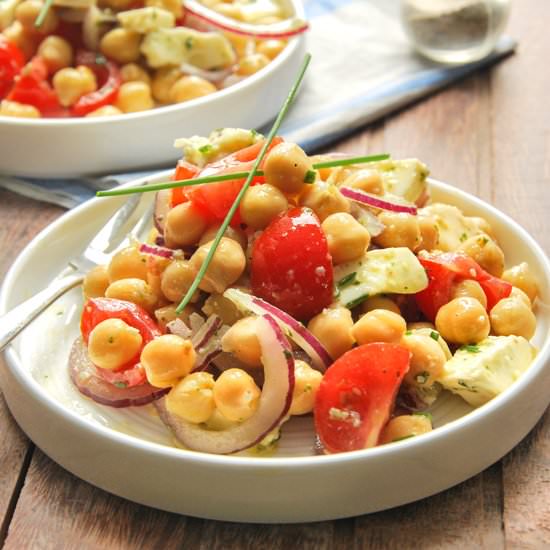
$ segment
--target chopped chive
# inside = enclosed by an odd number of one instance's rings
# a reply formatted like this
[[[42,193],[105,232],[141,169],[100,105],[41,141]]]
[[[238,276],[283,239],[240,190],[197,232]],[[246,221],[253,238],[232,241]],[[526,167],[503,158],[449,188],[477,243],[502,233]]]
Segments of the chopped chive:
[[[349,274],[340,279],[337,283],[337,287],[340,289],[354,282],[356,278],[357,272],[353,272]]]
[[[366,300],[369,296],[370,295],[366,294],[364,295],[359,297],[353,300],[346,304],[347,309],[352,309],[360,304]]]
[[[466,351],[470,353],[479,353],[480,351],[480,347],[474,344],[468,344],[461,347],[460,350],[462,350]]]
[[[430,333],[430,337],[436,341],[438,341],[440,336],[438,332],[434,331],[431,331]]]
[[[95,196],[101,197],[127,195],[137,193],[150,192],[181,187],[198,185],[205,183],[213,183],[237,179],[243,179],[249,176],[250,172],[244,171],[242,172],[235,172],[230,174],[216,175],[183,180],[177,180],[168,182],[164,182],[120,189],[116,188],[110,190],[98,191]],[[372,162],[389,158],[388,153],[367,157],[357,157],[346,159],[337,159],[327,162],[313,164],[314,169],[364,163],[368,162]],[[263,177],[264,173],[262,170],[255,170],[254,175]],[[305,181],[307,183],[314,183]]]
[[[432,414],[426,411],[416,411],[411,414],[414,416],[422,416],[426,417],[431,421],[433,421],[433,417]]]
[[[295,81],[260,151],[246,180],[231,207],[217,233],[205,259],[202,264],[197,275],[192,284],[176,309],[176,313],[181,313],[188,303],[199,286],[206,272],[218,246],[230,222],[237,210],[244,195],[248,189],[258,167],[265,155],[289,108],[293,101],[304,76],[311,59],[311,53],[305,55],[302,65]]]
[[[305,175],[304,178],[304,183],[310,184],[315,182],[316,176],[316,172],[313,170],[308,170]]]
[[[386,160],[390,158],[390,154],[376,154],[378,155],[363,156],[350,158],[336,159],[329,161],[313,164],[314,168],[318,169],[350,165],[357,164],[361,164]]]
[[[48,12],[50,9],[53,2],[53,0],[45,0],[44,4],[43,5],[37,18],[36,19],[34,24],[35,28],[40,28],[44,21],[46,17]]]

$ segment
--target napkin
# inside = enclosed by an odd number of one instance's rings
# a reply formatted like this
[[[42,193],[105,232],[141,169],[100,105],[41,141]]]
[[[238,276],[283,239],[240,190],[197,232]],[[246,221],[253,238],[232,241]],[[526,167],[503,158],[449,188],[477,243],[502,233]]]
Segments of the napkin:
[[[444,66],[426,60],[415,54],[403,31],[399,16],[399,0],[306,0],[304,4],[311,27],[307,37],[308,50],[312,53],[312,61],[301,91],[279,132],[285,139],[298,143],[309,153],[328,145],[370,122],[375,120],[504,57],[515,49],[516,43],[509,37],[503,36],[491,54],[477,62],[456,66]],[[32,198],[71,208],[92,197],[98,189],[108,188],[148,174],[135,172],[101,177],[64,180],[41,180],[0,176],[0,186]],[[258,130],[266,133],[270,130],[266,127]]]

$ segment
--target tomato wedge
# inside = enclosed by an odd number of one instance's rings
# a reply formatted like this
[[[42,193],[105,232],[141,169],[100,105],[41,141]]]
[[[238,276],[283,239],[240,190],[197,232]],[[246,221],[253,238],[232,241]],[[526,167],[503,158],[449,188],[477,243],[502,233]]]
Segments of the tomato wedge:
[[[420,309],[428,319],[433,321],[439,309],[451,300],[452,294],[452,288],[455,283],[466,279],[475,280],[480,284],[487,298],[487,310],[490,311],[498,301],[510,295],[512,288],[511,284],[493,276],[484,270],[470,257],[461,253],[449,252],[426,254],[417,257],[426,270],[429,281],[428,287],[414,296]]]
[[[7,39],[2,35],[0,35],[0,100],[7,94],[11,87],[15,77],[19,74],[25,63],[24,56],[21,50],[12,42]]]
[[[383,343],[370,343],[352,349],[339,358],[326,372],[321,382],[316,398],[314,412],[316,431],[326,451],[332,453],[352,451],[375,446],[378,442],[381,431],[387,422],[394,405],[396,396],[404,376],[409,369],[410,352],[397,344]]]
[[[214,221],[220,221],[224,219],[234,202],[246,179],[231,180],[201,185],[190,188],[184,192],[179,190],[178,194],[182,193],[193,202],[207,219]],[[265,140],[261,140],[255,144],[235,152],[219,160],[209,164],[202,169],[197,176],[201,177],[251,170],[254,162],[261,150]],[[266,179],[262,176],[253,177],[251,185],[264,183]],[[283,141],[281,137],[275,137],[269,147],[268,151]],[[241,220],[238,211],[232,221],[232,225],[239,225]]]
[[[280,308],[299,320],[308,320],[333,302],[333,268],[326,238],[316,215],[309,208],[295,208],[273,220],[256,241],[252,250],[251,271],[251,285],[253,294]]]
[[[96,325],[107,319],[116,318],[139,330],[143,340],[143,346],[162,333],[155,322],[144,309],[133,303],[121,300],[106,298],[91,298],[86,302],[81,319],[81,332],[84,343],[88,343],[90,333]],[[139,363],[140,352],[127,363],[115,371],[96,367],[98,374],[107,381],[116,385],[123,384],[127,387],[132,387],[146,382],[145,372]]]

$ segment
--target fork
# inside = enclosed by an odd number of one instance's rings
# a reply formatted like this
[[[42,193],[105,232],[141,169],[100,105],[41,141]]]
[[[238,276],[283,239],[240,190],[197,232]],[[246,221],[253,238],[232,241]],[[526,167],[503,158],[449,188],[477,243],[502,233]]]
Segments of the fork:
[[[41,313],[56,300],[68,291],[82,283],[87,272],[95,266],[107,263],[112,255],[123,246],[132,238],[137,238],[145,228],[151,218],[153,205],[140,215],[139,207],[142,197],[141,193],[132,196],[116,212],[100,230],[90,242],[82,253],[68,261],[68,267],[46,288],[0,317],[0,351]]]

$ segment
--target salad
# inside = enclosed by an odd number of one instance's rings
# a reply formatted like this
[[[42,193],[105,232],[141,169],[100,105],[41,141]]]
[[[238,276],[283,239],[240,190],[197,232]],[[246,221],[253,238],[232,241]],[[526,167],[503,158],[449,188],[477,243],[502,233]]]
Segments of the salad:
[[[157,191],[152,231],[145,242],[134,242],[115,254],[108,265],[95,267],[85,278],[83,289],[86,300],[81,319],[81,337],[74,343],[69,361],[70,376],[81,393],[109,407],[153,405],[184,447],[197,451],[226,454],[249,449],[268,449],[285,436],[285,422],[294,415],[310,417],[323,453],[340,453],[399,441],[433,430],[429,408],[448,391],[475,407],[481,406],[509,387],[528,368],[536,353],[529,341],[537,328],[533,309],[538,285],[526,262],[509,266],[488,221],[466,215],[455,206],[430,201],[426,166],[414,159],[394,160],[385,156],[353,158],[338,154],[308,157],[299,146],[275,137],[221,239],[215,236],[244,184],[243,173],[249,171],[265,142],[260,133],[239,129],[220,129],[208,136],[176,140],[184,155],[174,171],[172,188]]]
[[[48,117],[101,117],[144,111],[159,106],[184,102],[211,94],[238,82],[262,69],[283,51],[289,38],[307,29],[307,24],[295,18],[288,4],[279,0],[265,0],[252,3],[236,0],[228,2],[164,0],[54,0],[50,7],[46,0],[3,0],[0,5],[0,115],[31,118]]]

